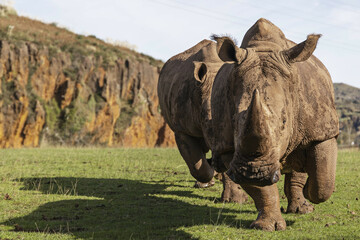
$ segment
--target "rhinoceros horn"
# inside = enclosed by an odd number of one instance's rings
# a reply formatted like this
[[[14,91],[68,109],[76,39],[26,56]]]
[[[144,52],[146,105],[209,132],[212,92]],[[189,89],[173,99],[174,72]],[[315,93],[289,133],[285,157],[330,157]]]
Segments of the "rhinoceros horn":
[[[268,148],[271,147],[271,133],[270,129],[268,115],[269,117],[268,110],[264,106],[261,100],[259,92],[256,88],[253,93],[252,99],[250,104],[247,110],[245,124],[243,131],[240,137],[240,148],[243,154],[255,157],[260,156],[266,153]]]

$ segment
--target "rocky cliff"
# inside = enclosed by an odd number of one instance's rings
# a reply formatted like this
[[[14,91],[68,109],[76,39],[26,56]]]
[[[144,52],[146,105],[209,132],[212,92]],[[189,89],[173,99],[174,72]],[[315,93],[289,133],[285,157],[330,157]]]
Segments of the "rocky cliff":
[[[96,144],[111,146],[147,147],[160,146],[174,146],[173,134],[164,121],[159,111],[156,89],[158,76],[162,63],[151,58],[122,47],[110,45],[92,36],[77,35],[54,24],[48,24],[11,14],[3,14],[0,18],[0,147],[35,147],[41,145],[83,145]]]

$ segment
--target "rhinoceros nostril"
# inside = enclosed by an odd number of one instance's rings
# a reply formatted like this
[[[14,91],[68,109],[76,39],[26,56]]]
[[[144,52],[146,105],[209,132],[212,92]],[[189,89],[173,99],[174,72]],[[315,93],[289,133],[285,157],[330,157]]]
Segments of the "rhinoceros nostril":
[[[271,178],[271,183],[273,183],[273,184],[278,182],[280,178],[280,174],[279,170],[276,170]]]

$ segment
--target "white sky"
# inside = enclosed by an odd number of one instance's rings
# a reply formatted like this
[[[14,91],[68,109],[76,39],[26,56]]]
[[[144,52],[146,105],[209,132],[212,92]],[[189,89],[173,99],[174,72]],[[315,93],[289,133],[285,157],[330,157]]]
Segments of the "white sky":
[[[55,22],[79,34],[94,35],[102,39],[110,38],[114,40],[126,41],[137,46],[137,51],[150,55],[155,58],[165,61],[172,56],[189,48],[214,33],[221,34],[229,34],[237,38],[240,45],[245,32],[261,17],[270,20],[282,30],[288,38],[296,42],[302,42],[309,33],[321,33],[323,35],[314,54],[324,63],[332,76],[334,82],[342,82],[360,88],[360,77],[358,72],[360,68],[360,2],[355,0],[228,0],[125,0],[16,0],[11,1],[18,14],[41,20],[48,23]]]

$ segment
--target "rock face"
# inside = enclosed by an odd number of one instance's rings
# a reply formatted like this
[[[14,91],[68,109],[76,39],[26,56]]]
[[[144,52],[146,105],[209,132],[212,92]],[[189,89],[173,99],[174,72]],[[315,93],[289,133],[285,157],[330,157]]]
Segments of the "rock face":
[[[79,145],[97,144],[111,146],[150,147],[157,146],[173,146],[175,142],[172,134],[159,112],[156,88],[160,69],[146,61],[139,60],[135,57],[118,58],[109,63],[104,61],[101,56],[89,55],[73,55],[66,51],[51,52],[46,46],[40,46],[31,42],[11,43],[5,40],[0,40],[0,147],[35,147],[41,144],[60,145],[60,144]]]

